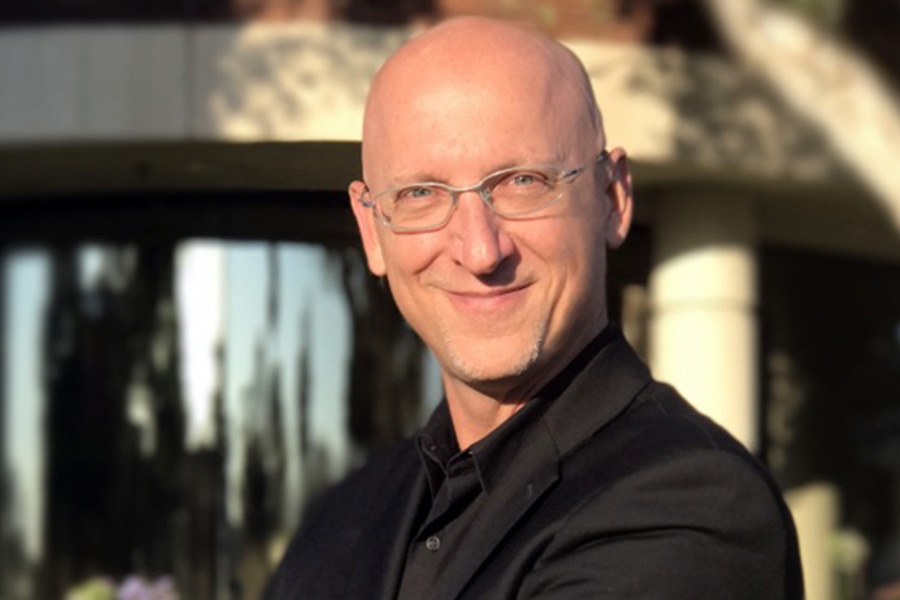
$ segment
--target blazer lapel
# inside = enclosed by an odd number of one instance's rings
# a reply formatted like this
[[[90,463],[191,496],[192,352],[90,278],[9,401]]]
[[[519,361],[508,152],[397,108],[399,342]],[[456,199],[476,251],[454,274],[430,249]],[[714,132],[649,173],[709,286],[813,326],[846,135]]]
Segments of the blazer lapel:
[[[438,578],[431,597],[435,600],[455,600],[498,545],[511,531],[527,512],[559,480],[562,461],[588,438],[617,417],[650,381],[649,372],[616,328],[612,340],[586,362],[566,384],[558,397],[552,398],[542,417],[523,435],[516,436],[504,442],[504,452],[514,453],[515,458],[490,489],[485,503],[461,542],[465,549],[465,560],[454,561]]]
[[[496,547],[526,513],[553,485],[559,479],[559,465],[558,454],[553,441],[544,427],[538,424],[520,444],[521,460],[515,461],[503,477],[503,484],[489,491],[484,505],[461,541],[466,550],[465,559],[456,561],[440,574],[430,597],[434,600],[451,600],[457,598],[471,579]]]
[[[640,391],[650,383],[651,377],[647,368],[616,329],[616,337],[600,351],[570,383],[545,413],[544,422],[563,459],[625,411]]]

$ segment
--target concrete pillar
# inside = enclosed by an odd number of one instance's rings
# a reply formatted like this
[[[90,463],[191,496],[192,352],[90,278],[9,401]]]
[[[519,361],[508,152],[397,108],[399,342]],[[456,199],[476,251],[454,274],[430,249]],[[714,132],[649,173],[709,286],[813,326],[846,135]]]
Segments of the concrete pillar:
[[[701,191],[674,192],[662,200],[656,217],[654,235],[654,265],[650,279],[650,310],[649,361],[656,377],[673,385],[696,407],[722,425],[751,450],[757,450],[757,370],[756,265],[753,204],[749,198]]]
[[[822,482],[814,482],[784,493],[793,516],[799,540],[801,559],[803,567],[806,597],[810,599],[835,600],[839,597],[830,550],[841,540],[837,535],[840,513],[839,492],[833,484]],[[852,566],[854,575],[861,566],[865,556],[859,556]],[[861,549],[854,553],[862,555],[866,549]]]
[[[758,386],[756,257],[754,246],[754,213],[752,201],[745,197],[702,192],[671,194],[660,203],[654,229],[654,265],[650,278],[649,361],[655,376],[674,385],[692,404],[726,428],[752,451],[757,451]],[[839,511],[838,492],[832,485],[814,484],[785,494],[797,527],[808,599],[833,600],[837,593],[829,549],[837,527]]]

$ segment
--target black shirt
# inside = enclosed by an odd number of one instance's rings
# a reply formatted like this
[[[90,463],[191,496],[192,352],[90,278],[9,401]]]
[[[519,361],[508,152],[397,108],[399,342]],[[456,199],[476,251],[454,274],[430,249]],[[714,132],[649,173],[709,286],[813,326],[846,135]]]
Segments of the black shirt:
[[[428,482],[429,493],[418,500],[415,533],[410,541],[397,600],[419,600],[429,597],[429,590],[439,574],[457,558],[460,542],[491,490],[491,483],[507,469],[513,460],[528,460],[527,448],[517,448],[516,440],[526,437],[522,432],[534,426],[548,405],[574,374],[580,372],[586,362],[615,336],[608,326],[604,331],[590,342],[572,363],[538,394],[490,434],[463,451],[459,449],[446,399],[439,405],[416,439],[418,454]]]

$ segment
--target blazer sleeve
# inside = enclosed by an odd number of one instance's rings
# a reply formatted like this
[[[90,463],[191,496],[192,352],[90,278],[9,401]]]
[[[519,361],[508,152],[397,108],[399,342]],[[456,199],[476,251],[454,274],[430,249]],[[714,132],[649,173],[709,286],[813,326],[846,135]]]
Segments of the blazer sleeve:
[[[639,470],[586,500],[558,531],[524,580],[517,598],[548,600],[608,599],[714,600],[801,600],[803,595],[798,560],[791,555],[793,527],[775,486],[750,459],[726,451],[705,449],[686,453]]]

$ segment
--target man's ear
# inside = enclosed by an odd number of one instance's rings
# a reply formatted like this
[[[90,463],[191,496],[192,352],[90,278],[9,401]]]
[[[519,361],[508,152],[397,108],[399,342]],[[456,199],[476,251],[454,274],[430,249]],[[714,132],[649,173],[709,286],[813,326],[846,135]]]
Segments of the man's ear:
[[[348,189],[350,202],[359,230],[370,271],[378,277],[384,276],[386,272],[380,241],[377,236],[374,212],[363,204],[363,196],[366,191],[366,185],[361,181],[353,181]]]
[[[607,169],[608,181],[605,190],[606,197],[608,201],[605,227],[607,247],[614,249],[618,248],[625,240],[631,225],[633,210],[633,201],[632,182],[625,151],[620,148],[616,148],[610,152]]]

